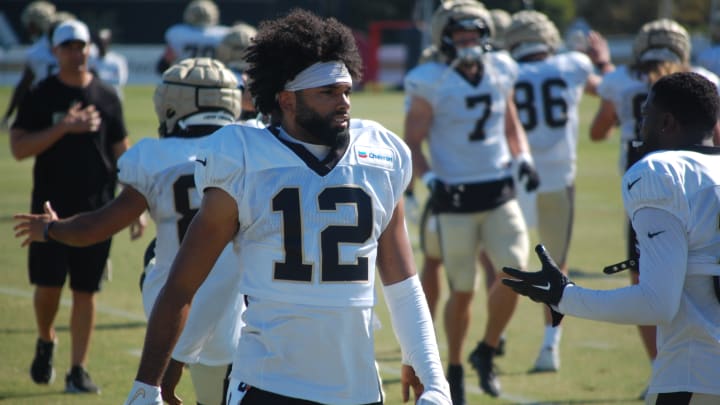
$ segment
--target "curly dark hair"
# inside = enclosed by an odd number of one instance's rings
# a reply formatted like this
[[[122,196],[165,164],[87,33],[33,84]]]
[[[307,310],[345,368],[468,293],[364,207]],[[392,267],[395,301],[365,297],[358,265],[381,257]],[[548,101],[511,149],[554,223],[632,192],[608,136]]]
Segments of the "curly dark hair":
[[[343,61],[354,81],[361,77],[362,62],[353,36],[350,30],[334,18],[321,18],[307,10],[293,9],[286,17],[260,22],[257,34],[247,52],[247,61],[251,67],[247,72],[249,76],[249,89],[254,98],[257,109],[264,115],[279,111],[276,97],[288,81],[292,80],[298,73],[317,62]]]
[[[653,85],[654,104],[664,111],[670,112],[684,128],[689,131],[686,135],[690,137],[694,135],[706,138],[712,135],[712,131],[717,122],[720,109],[720,99],[716,85],[701,75],[693,72],[681,72],[664,76]],[[700,142],[704,139],[692,139],[693,142]]]

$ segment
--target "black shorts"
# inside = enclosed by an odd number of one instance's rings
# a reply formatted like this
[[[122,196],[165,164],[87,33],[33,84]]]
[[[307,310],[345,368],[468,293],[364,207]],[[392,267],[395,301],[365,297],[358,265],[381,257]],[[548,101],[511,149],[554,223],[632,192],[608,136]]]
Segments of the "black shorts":
[[[88,247],[77,248],[68,246],[52,241],[45,243],[31,243],[28,251],[29,275],[30,282],[35,285],[45,287],[63,287],[68,274],[70,275],[70,287],[73,291],[88,292],[96,292],[100,290],[100,285],[111,246],[111,239]]]

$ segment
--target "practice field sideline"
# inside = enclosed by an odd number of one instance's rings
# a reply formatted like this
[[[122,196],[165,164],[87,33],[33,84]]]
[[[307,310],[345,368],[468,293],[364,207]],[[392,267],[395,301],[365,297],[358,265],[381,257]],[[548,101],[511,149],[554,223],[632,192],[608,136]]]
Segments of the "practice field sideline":
[[[69,366],[69,338],[68,327],[70,294],[66,291],[58,316],[59,345],[55,357],[56,381],[50,386],[36,386],[31,382],[28,371],[33,355],[36,336],[32,307],[32,287],[28,284],[26,272],[26,252],[12,234],[12,214],[27,211],[30,199],[32,158],[18,163],[10,155],[6,130],[0,130],[0,136],[4,138],[0,147],[0,187],[2,193],[0,209],[0,313],[0,403],[17,404],[118,404],[123,402],[134,378],[145,331],[145,323],[138,284],[144,250],[154,234],[153,226],[140,241],[130,242],[127,230],[115,237],[112,252],[113,273],[98,297],[97,325],[93,339],[88,369],[102,390],[101,396],[63,395],[65,373]],[[542,339],[541,306],[523,298],[507,332],[507,353],[497,361],[505,395],[497,400],[481,394],[472,368],[466,362],[465,370],[469,404],[539,403],[548,404],[639,404],[637,397],[645,387],[651,370],[635,326],[607,324],[570,318],[565,318],[561,351],[562,369],[557,373],[529,374]],[[629,285],[628,274],[602,275],[602,267],[625,259],[623,228],[624,224],[617,159],[619,149],[617,136],[604,143],[590,143],[587,128],[597,106],[597,99],[585,96],[581,112],[575,230],[569,257],[570,276],[578,285],[606,289]],[[402,404],[399,381],[400,352],[379,290],[377,311],[384,326],[377,333],[377,355],[384,382],[387,404]],[[402,136],[404,114],[402,92],[355,92],[352,97],[354,117],[376,120]],[[154,112],[151,86],[130,86],[125,89],[125,115],[133,144],[143,137],[156,137],[157,121]],[[474,316],[464,352],[468,355],[483,332],[486,294],[482,285],[473,306]],[[187,404],[195,403],[189,378],[184,378],[177,392]],[[446,354],[445,336],[442,327],[441,306],[436,328],[443,359]],[[11,87],[0,87],[0,109],[5,110],[12,91]],[[417,247],[416,226],[409,224],[412,239]],[[424,187],[418,183],[416,189],[421,201],[425,196]],[[536,268],[538,262],[533,255],[530,266]]]

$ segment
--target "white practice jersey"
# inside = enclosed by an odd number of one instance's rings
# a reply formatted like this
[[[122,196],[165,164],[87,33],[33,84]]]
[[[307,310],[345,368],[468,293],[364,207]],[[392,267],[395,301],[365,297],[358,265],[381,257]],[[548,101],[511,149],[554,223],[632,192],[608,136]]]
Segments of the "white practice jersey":
[[[405,79],[406,107],[410,107],[412,97],[419,97],[427,101],[433,108],[433,119],[428,136],[428,143],[432,164],[432,169],[439,179],[448,184],[473,183],[492,181],[510,176],[511,155],[507,143],[505,132],[505,117],[507,102],[516,80],[518,71],[517,63],[505,52],[491,52],[483,55],[484,72],[480,82],[476,85],[470,82],[454,69],[445,64],[434,62],[429,62],[418,66],[409,72]]]
[[[32,85],[34,86],[42,80],[54,74],[58,73],[59,69],[58,63],[52,51],[52,48],[46,35],[42,35],[26,52],[26,64],[30,69],[34,75]]]
[[[201,197],[195,188],[194,173],[196,152],[207,138],[144,138],[125,152],[118,161],[119,181],[134,188],[145,197],[150,214],[156,224],[157,234],[155,252],[155,266],[147,270],[143,288],[143,301],[145,312],[149,316],[157,296],[167,279],[169,271],[187,227],[200,206]],[[173,358],[186,363],[199,363],[211,366],[223,365],[231,363],[237,344],[242,326],[241,315],[244,309],[243,297],[239,291],[240,271],[237,255],[232,249],[232,245],[228,245],[195,295],[188,320],[173,353]]]
[[[563,313],[597,320],[640,325],[657,325],[657,356],[653,363],[653,374],[649,387],[649,393],[675,392],[690,392],[720,395],[720,303],[713,289],[712,277],[720,275],[720,148],[699,147],[694,150],[661,151],[649,154],[631,167],[623,177],[622,190],[625,209],[637,233],[640,250],[640,284],[614,290],[588,290],[575,286],[566,286],[558,309]]]
[[[697,65],[707,69],[717,75],[720,75],[720,45],[714,45],[716,46],[709,47],[699,53],[697,57]]]
[[[628,143],[635,140],[640,140],[641,113],[643,104],[649,92],[650,87],[646,79],[640,77],[629,69],[628,66],[620,66],[615,70],[605,75],[597,90],[600,97],[611,102],[614,106],[619,123],[621,142],[620,166],[624,171],[626,155],[625,150]],[[719,81],[717,76],[708,70],[694,66],[693,71],[702,75],[718,86]]]
[[[206,57],[215,58],[217,47],[225,36],[229,31],[228,27],[220,25],[202,27],[194,26],[187,24],[177,24],[170,27],[165,34],[165,40],[167,45],[172,49],[175,54],[176,58],[175,62],[188,58],[201,57]]]
[[[373,319],[375,265],[378,239],[387,226],[411,178],[412,170],[409,150],[401,139],[375,122],[364,121],[364,125],[352,124],[348,145],[321,162],[300,145],[281,140],[269,130],[237,125],[226,126],[210,137],[207,150],[198,157],[195,176],[199,191],[211,187],[222,189],[236,200],[239,216],[239,230],[234,242],[241,253],[242,291],[250,299],[232,376],[252,386],[294,397],[325,403],[344,404],[372,403],[380,400],[381,388],[374,362]]]
[[[118,96],[122,98],[122,89],[128,81],[128,67],[126,58],[122,55],[114,52],[107,52],[103,58],[97,57],[90,59],[89,64],[90,68],[96,72],[98,77],[103,81],[113,86],[117,92]]]
[[[546,192],[564,189],[574,182],[576,171],[578,127],[578,107],[588,78],[593,71],[592,63],[586,55],[578,52],[569,52],[550,56],[542,61],[519,63],[518,81],[515,85],[515,102],[520,120],[526,132],[536,169],[540,175],[541,181],[538,192]]]
[[[705,153],[686,151],[668,151],[651,154],[633,166],[625,175],[623,181],[624,185],[635,183],[632,187],[623,186],[623,198],[628,216],[632,219],[637,211],[646,208],[656,208],[667,212],[679,220],[685,231],[688,245],[687,266],[684,270],[684,280],[675,280],[677,288],[682,288],[679,308],[672,320],[658,324],[657,342],[658,354],[654,364],[650,392],[676,392],[685,391],[720,395],[720,307],[720,303],[713,291],[711,276],[720,276],[720,230],[718,226],[720,219],[720,149],[705,148]],[[656,224],[659,228],[648,235],[647,244],[657,244],[661,255],[669,250],[662,247],[662,224]],[[641,277],[666,277],[659,262],[656,274],[653,269],[641,268]]]

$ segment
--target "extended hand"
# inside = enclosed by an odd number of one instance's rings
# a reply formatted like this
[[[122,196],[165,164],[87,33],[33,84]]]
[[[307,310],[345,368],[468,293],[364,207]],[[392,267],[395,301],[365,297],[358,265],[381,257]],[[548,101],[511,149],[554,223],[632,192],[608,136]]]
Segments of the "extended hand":
[[[131,240],[136,240],[142,237],[147,226],[147,217],[144,211],[139,217],[130,224],[130,236]]]
[[[610,63],[610,51],[606,39],[599,33],[595,31],[591,31],[587,36],[588,47],[586,52],[595,66],[601,65],[604,66]]]
[[[410,395],[409,391],[411,386],[413,390],[413,394],[414,398],[419,399],[423,392],[424,388],[418,377],[417,377],[413,368],[409,365],[403,364],[401,372],[401,382],[403,403],[405,403],[410,399]]]
[[[531,192],[535,190],[539,187],[540,182],[540,178],[536,170],[530,162],[524,160],[519,162],[518,178],[521,182],[524,181],[526,191]]]
[[[502,279],[502,283],[513,289],[516,293],[527,296],[534,301],[544,303],[548,305],[553,313],[553,327],[560,323],[563,315],[558,313],[551,307],[558,305],[562,297],[563,291],[568,284],[573,284],[559,269],[543,245],[539,244],[535,249],[543,268],[537,272],[527,272],[512,268],[504,267],[503,271],[513,279]]]
[[[14,219],[19,222],[14,226],[15,236],[17,238],[25,237],[21,245],[22,247],[26,247],[32,242],[46,242],[44,231],[48,223],[59,220],[57,214],[52,208],[49,201],[46,201],[44,205],[45,214],[15,214]]]

